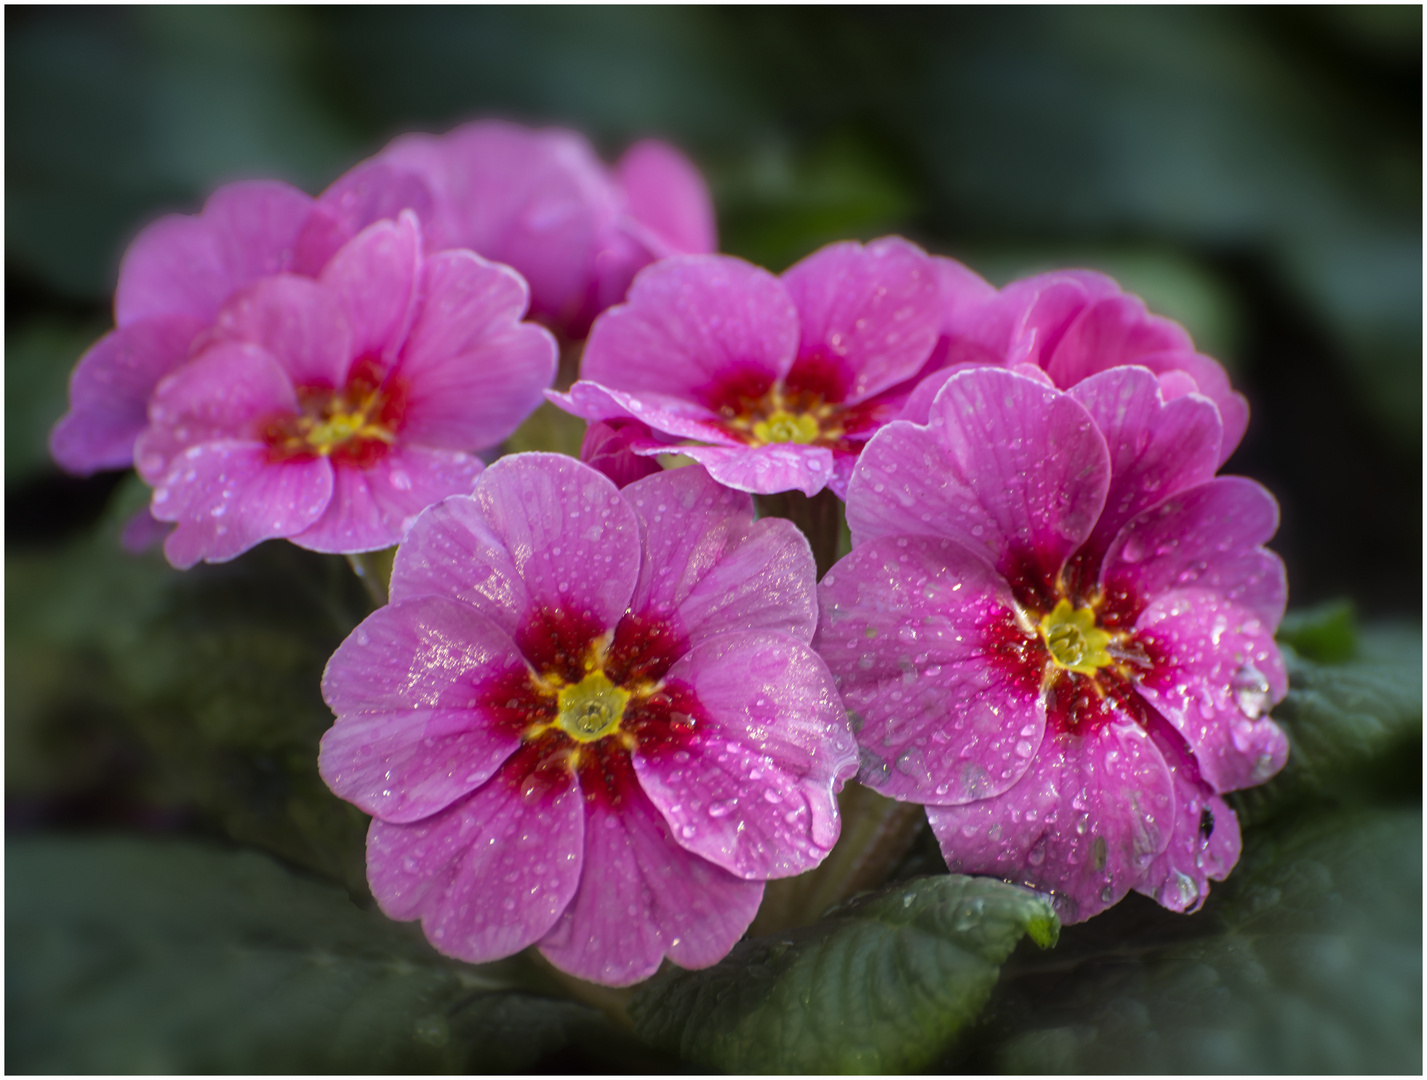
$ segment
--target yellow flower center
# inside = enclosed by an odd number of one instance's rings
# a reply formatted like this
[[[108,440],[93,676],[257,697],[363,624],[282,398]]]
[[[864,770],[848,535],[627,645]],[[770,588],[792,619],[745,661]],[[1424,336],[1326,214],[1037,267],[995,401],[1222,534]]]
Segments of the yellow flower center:
[[[336,412],[321,419],[308,416],[300,417],[295,424],[298,433],[312,450],[320,455],[328,455],[335,449],[356,438],[377,440],[389,444],[395,441],[393,433],[384,426],[371,420],[368,413],[375,403],[369,399],[359,411],[349,412]]]
[[[1097,627],[1094,611],[1090,608],[1073,609],[1068,599],[1062,598],[1051,612],[1042,618],[1039,630],[1054,663],[1060,667],[1084,675],[1094,675],[1098,669],[1110,665],[1113,661],[1108,647],[1112,639],[1110,633]]]
[[[751,426],[754,437],[763,443],[786,443],[809,444],[815,441],[820,433],[818,421],[812,416],[806,413],[795,414],[779,408],[764,419],[756,422]]]
[[[601,739],[617,730],[631,696],[630,692],[612,683],[602,670],[593,670],[578,683],[567,685],[559,690],[556,725],[579,742],[592,742]]]

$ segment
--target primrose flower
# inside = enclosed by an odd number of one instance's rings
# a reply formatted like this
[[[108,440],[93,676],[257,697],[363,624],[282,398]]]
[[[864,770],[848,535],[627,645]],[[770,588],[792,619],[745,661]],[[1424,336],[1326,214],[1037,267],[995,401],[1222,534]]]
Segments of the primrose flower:
[[[1167,399],[1154,372],[1131,365],[1089,376],[1065,392],[1014,372],[979,367],[952,375],[930,406],[928,425],[891,422],[868,444],[848,489],[847,512],[855,549],[829,572],[820,587],[821,617],[817,646],[835,674],[859,737],[862,782],[896,799],[923,803],[951,870],[999,876],[1051,892],[1065,921],[1085,920],[1136,888],[1176,911],[1196,908],[1239,857],[1238,825],[1221,793],[1263,782],[1284,764],[1287,740],[1266,713],[1286,692],[1286,673],[1272,635],[1284,611],[1286,589],[1282,561],[1261,546],[1276,531],[1278,506],[1264,488],[1244,478],[1213,476],[1220,458],[1221,420],[1214,403],[1195,392]]]
[[[548,331],[520,320],[529,296],[518,274],[461,250],[423,257],[419,223],[409,210],[394,221],[381,221],[362,231],[332,257],[316,280],[293,274],[267,276],[234,294],[219,308],[194,357],[158,384],[149,406],[149,424],[134,450],[139,474],[154,488],[153,517],[178,524],[164,544],[170,562],[184,569],[200,560],[225,561],[267,538],[282,537],[319,552],[355,552],[392,546],[419,510],[449,494],[470,491],[482,464],[473,452],[501,441],[535,408],[555,372],[556,346]]]
[[[523,454],[501,459],[481,476],[472,495],[448,498],[417,518],[395,560],[389,604],[364,620],[330,660],[322,688],[338,719],[322,740],[319,769],[332,790],[373,816],[367,847],[369,882],[381,908],[394,919],[418,919],[438,950],[475,963],[506,956],[533,944],[556,966],[583,979],[622,986],[652,975],[665,956],[685,967],[705,967],[726,955],[756,914],[766,879],[798,874],[820,862],[839,836],[836,792],[855,769],[855,747],[830,673],[809,644],[816,621],[814,562],[807,541],[786,520],[754,520],[750,498],[717,485],[697,466],[657,473],[620,489],[592,468],[559,454]]]
[[[988,365],[1042,370],[1058,388],[1068,389],[1088,377],[1116,366],[1137,365],[1154,371],[1166,399],[1196,391],[1216,403],[1224,430],[1218,464],[1222,464],[1239,444],[1247,427],[1248,405],[1242,395],[1234,391],[1220,363],[1198,353],[1186,331],[1174,321],[1149,314],[1140,298],[1124,293],[1110,277],[1087,270],[1057,271],[1014,281],[999,292],[974,273],[953,260],[936,257],[942,296],[943,321],[940,339],[901,418],[925,424],[931,403],[948,378],[969,366]]]
[[[891,236],[866,245],[846,241],[819,250],[778,277],[731,256],[669,258],[638,275],[626,302],[597,319],[583,356],[581,378],[566,395],[547,395],[561,407],[592,422],[631,417],[648,425],[655,434],[629,444],[637,454],[677,451],[698,461],[721,483],[753,493],[771,493],[797,489],[810,496],[828,486],[841,497],[859,451],[881,424],[898,416],[937,341],[941,320],[938,277],[930,257],[903,239]]]
[[[534,130],[502,121],[480,121],[464,125],[443,136],[405,134],[335,183],[323,199],[337,237],[351,234],[345,215],[371,221],[374,213],[392,214],[401,206],[416,206],[434,249],[462,247],[513,267],[530,283],[532,314],[569,337],[583,338],[596,314],[622,299],[635,273],[650,262],[675,254],[712,252],[717,247],[712,203],[699,172],[677,149],[653,139],[634,144],[611,171],[600,161],[583,135],[559,129]]]

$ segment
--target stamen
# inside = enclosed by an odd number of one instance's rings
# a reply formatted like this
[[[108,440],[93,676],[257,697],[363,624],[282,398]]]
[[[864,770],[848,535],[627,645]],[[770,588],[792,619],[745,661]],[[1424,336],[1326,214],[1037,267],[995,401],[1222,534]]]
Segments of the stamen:
[[[1085,675],[1094,675],[1097,670],[1113,663],[1113,658],[1109,649],[1112,635],[1097,626],[1093,609],[1089,608],[1073,609],[1068,599],[1062,598],[1051,612],[1041,620],[1040,632],[1054,663],[1059,667]]]

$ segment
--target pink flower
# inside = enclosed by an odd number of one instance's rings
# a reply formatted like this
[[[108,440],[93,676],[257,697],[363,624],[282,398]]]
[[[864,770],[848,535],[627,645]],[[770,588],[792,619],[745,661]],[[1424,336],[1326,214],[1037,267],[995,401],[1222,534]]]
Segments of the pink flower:
[[[672,442],[724,484],[759,494],[797,489],[811,496],[828,485],[841,496],[858,453],[879,426],[899,413],[936,342],[940,326],[938,281],[933,263],[919,248],[894,236],[864,246],[850,241],[823,248],[778,277],[736,258],[719,256],[671,258],[640,273],[625,304],[608,311],[594,325],[582,362],[582,377],[567,395],[548,395],[561,407],[592,422],[630,417],[646,424],[657,434],[630,445],[641,454],[668,452]]]
[[[839,834],[836,792],[855,768],[854,745],[829,672],[808,644],[816,621],[813,560],[806,540],[785,520],[753,520],[750,498],[720,487],[695,467],[656,474],[620,490],[580,462],[550,453],[503,458],[482,475],[472,496],[450,498],[423,513],[397,553],[389,605],[372,614],[335,653],[324,676],[324,693],[338,720],[323,740],[318,764],[329,786],[374,817],[368,839],[368,878],[380,906],[393,919],[421,919],[428,939],[446,954],[479,963],[534,945],[560,969],[608,985],[626,985],[653,974],[664,956],[685,967],[704,967],[723,957],[751,923],[767,879],[797,874],[821,862]]]
[[[78,475],[127,466],[132,463],[134,441],[146,425],[149,400],[158,382],[188,359],[194,338],[210,325],[230,295],[266,276],[294,270],[299,239],[315,202],[297,189],[276,181],[230,184],[212,194],[199,216],[169,215],[147,227],[129,247],[122,262],[114,304],[116,329],[99,340],[81,359],[70,381],[70,409],[55,426],[50,441],[52,455],[63,468]]]
[[[922,373],[926,377],[912,397],[902,418],[925,424],[931,402],[950,375],[971,365],[1028,366],[1044,371],[1058,388],[1069,389],[1088,377],[1116,366],[1133,364],[1153,370],[1167,399],[1195,391],[1217,405],[1224,429],[1218,464],[1225,462],[1241,440],[1247,426],[1248,406],[1242,395],[1234,391],[1220,363],[1197,353],[1186,330],[1170,320],[1148,314],[1142,300],[1124,292],[1110,277],[1084,270],[1057,271],[1014,281],[999,292],[968,269],[949,259],[936,258],[943,296],[943,331],[935,351]]]
[[[621,488],[662,470],[655,458],[639,455],[631,448],[653,436],[648,426],[633,420],[616,419],[593,423],[588,426],[580,451],[580,460],[601,472]]]
[[[292,274],[270,275],[226,298],[191,359],[157,386],[149,406],[149,424],[134,450],[139,474],[155,488],[151,509],[157,519],[177,523],[164,548],[174,566],[229,559],[265,539],[279,536],[320,552],[355,552],[392,546],[418,511],[449,494],[469,491],[483,464],[472,452],[499,442],[535,407],[555,374],[556,346],[546,330],[520,321],[529,295],[519,276],[463,250],[423,257],[417,218],[407,210],[396,220],[372,224],[337,252],[316,280]]]
[[[583,337],[596,314],[622,299],[635,273],[649,263],[673,254],[711,252],[717,247],[712,205],[700,174],[680,152],[662,142],[647,140],[632,146],[612,171],[602,164],[583,135],[558,129],[534,130],[497,120],[466,124],[443,136],[405,135],[339,180],[323,197],[324,211],[332,216],[334,237],[351,235],[347,217],[362,221],[392,214],[403,205],[417,208],[435,249],[460,246],[516,268],[531,286],[532,313],[571,338]]]
[[[1091,375],[1066,392],[1011,372],[982,367],[951,376],[931,405],[928,425],[892,422],[868,444],[848,489],[847,510],[855,549],[823,579],[818,647],[838,680],[862,748],[861,781],[892,797],[924,804],[951,870],[999,876],[1052,892],[1066,922],[1089,918],[1134,888],[1177,910],[1194,909],[1239,856],[1238,824],[1220,794],[1264,781],[1284,764],[1287,740],[1265,713],[1287,692],[1285,670],[1272,636],[1285,608],[1283,563],[1261,546],[1277,528],[1277,504],[1261,486],[1243,478],[1213,476],[1220,458],[1222,421],[1213,403],[1195,394],[1167,399],[1152,371],[1130,365]]]

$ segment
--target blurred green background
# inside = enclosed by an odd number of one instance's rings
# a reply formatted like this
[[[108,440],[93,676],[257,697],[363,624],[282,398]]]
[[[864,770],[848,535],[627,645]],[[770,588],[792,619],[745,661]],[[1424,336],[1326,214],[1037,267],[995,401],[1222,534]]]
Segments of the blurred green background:
[[[610,159],[644,134],[672,139],[703,168],[714,192],[723,249],[779,270],[828,241],[898,232],[1001,282],[1068,264],[1100,268],[1188,327],[1201,349],[1223,361],[1253,406],[1248,435],[1226,469],[1260,479],[1280,498],[1284,522],[1272,546],[1286,558],[1294,608],[1346,596],[1365,620],[1421,619],[1422,8],[596,8],[58,8],[6,7],[6,793],[9,836],[77,825],[215,838],[274,853],[362,896],[361,815],[329,795],[314,772],[314,742],[331,721],[316,684],[324,659],[367,609],[365,596],[341,564],[273,543],[229,564],[176,574],[153,553],[136,559],[117,548],[116,532],[145,490],[119,473],[80,481],[58,473],[44,449],[75,360],[111,323],[109,302],[122,249],[144,223],[165,210],[196,211],[213,186],[240,177],[282,177],[314,193],[394,135],[491,115],[584,130]],[[104,949],[61,934],[8,969],[11,1065],[27,1071],[295,1068],[458,1067],[457,1040],[421,1013],[431,994],[467,994],[467,973],[434,968],[415,1008],[417,1039],[435,1057],[315,1057],[208,1052],[209,1036],[149,1038],[107,994],[117,931],[95,930]],[[1407,760],[1403,775],[1358,786],[1408,805],[1407,825],[1379,850],[1421,847],[1413,806],[1420,805],[1420,639],[1409,629],[1394,690],[1375,669],[1342,698],[1372,722],[1354,761]],[[560,1058],[568,1015],[516,1013],[542,1066],[592,1068],[590,1057]],[[7,894],[7,907],[42,927],[67,887],[35,854],[36,888]],[[146,875],[190,873],[117,857],[130,905],[105,917],[162,932],[170,920],[122,914],[144,908]],[[1076,1061],[1095,1072],[1121,1060],[1022,1048],[1011,1064]],[[210,934],[211,896],[190,911],[195,942]],[[638,1070],[648,1060],[593,1052],[595,1065]],[[1323,1067],[1368,1068],[1371,1044]],[[431,956],[419,942],[382,946],[384,956]],[[1268,1052],[1228,1064],[1273,1069],[1286,1059]],[[80,1032],[93,1057],[53,1055]],[[290,896],[258,938],[292,921]],[[1413,873],[1379,891],[1407,898]],[[178,1024],[199,1001],[165,1005]],[[1408,1058],[1387,1056],[1389,1071],[1416,1071]],[[153,1057],[182,1043],[194,1056]]]

